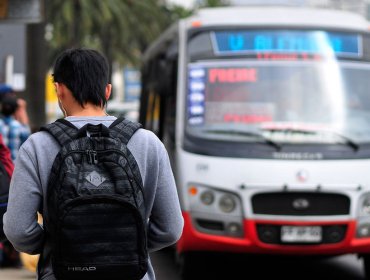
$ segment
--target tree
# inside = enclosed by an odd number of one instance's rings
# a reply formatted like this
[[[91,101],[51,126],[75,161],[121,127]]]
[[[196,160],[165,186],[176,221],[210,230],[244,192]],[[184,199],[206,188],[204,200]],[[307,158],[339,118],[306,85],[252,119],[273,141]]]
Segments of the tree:
[[[201,4],[200,3],[200,7],[214,7],[225,6],[227,5],[227,1],[225,0],[203,0]]]
[[[170,16],[160,4],[158,0],[147,0],[143,1],[125,0],[106,0],[102,1],[94,0],[51,0],[47,12],[47,17],[50,23],[53,27],[53,38],[49,42],[51,53],[51,61],[61,50],[72,47],[91,47],[101,50],[107,57],[110,62],[117,61],[123,64],[130,63],[135,65],[139,63],[142,52],[162,31],[171,21]]]
[[[136,66],[140,64],[141,58],[143,53],[150,43],[154,41],[171,23],[177,20],[191,15],[195,9],[187,9],[180,6],[174,6],[166,7],[163,0],[106,0],[102,1],[98,0],[49,0],[47,5],[46,18],[53,31],[51,39],[48,41],[50,50],[49,62],[52,62],[58,53],[67,48],[76,47],[89,47],[101,50],[107,57],[112,67],[114,61],[122,65],[130,64]],[[225,0],[205,0],[200,7],[213,7],[223,5]]]
[[[174,22],[179,19],[188,17],[190,16],[194,13],[194,9],[188,9],[182,6],[178,5],[171,5],[171,6],[167,8],[168,14],[169,12],[171,22]]]

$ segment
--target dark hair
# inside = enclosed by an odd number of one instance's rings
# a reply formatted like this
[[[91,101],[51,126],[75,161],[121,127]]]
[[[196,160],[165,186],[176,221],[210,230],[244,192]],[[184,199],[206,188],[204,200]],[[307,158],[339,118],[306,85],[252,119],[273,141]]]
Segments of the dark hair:
[[[105,106],[107,101],[105,97],[105,91],[106,87],[109,82],[109,67],[106,57],[97,51],[90,49],[79,49],[68,49],[59,55],[55,62],[53,72],[53,77],[55,82],[62,83],[71,91],[74,97],[81,106],[87,103],[91,103],[97,106]]]
[[[6,94],[2,99],[1,110],[2,114],[7,117],[13,115],[17,109],[18,108],[17,97],[11,94]]]

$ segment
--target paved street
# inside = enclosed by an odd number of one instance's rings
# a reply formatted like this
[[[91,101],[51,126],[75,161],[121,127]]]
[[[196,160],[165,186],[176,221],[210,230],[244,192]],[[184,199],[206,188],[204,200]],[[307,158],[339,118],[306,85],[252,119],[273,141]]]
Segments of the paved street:
[[[35,278],[34,274],[24,269],[0,269],[0,279],[3,280],[23,280],[27,279],[30,280],[34,280]]]
[[[286,258],[279,256],[274,257],[258,256],[216,256],[213,254],[199,258],[200,266],[197,270],[197,279],[206,280],[210,280],[241,279],[239,275],[247,275],[244,279],[249,279],[253,280],[260,279],[309,280],[315,279],[320,280],[326,279],[329,280],[365,280],[362,261],[357,259],[356,255],[347,255],[338,257],[318,259],[319,258],[295,257]],[[152,261],[156,271],[157,280],[180,280],[173,258],[173,254],[169,249],[155,253],[152,257]],[[250,275],[257,275],[254,279]]]
[[[298,279],[303,280],[321,279],[350,280],[364,280],[363,268],[362,261],[360,261],[353,255],[348,255],[334,258],[318,260],[317,259],[297,258],[284,259],[280,258],[253,257],[248,257],[244,256],[235,258],[231,257],[225,258],[215,258],[212,254],[206,258],[201,260],[203,267],[203,272],[198,279],[211,280],[239,279],[237,276],[248,273],[248,279],[252,279],[250,275],[258,275],[258,279],[281,278],[285,280],[294,280]],[[173,252],[169,249],[152,254],[152,261],[156,271],[157,280],[180,280],[173,258]],[[33,274],[25,270],[0,270],[0,280],[34,280],[35,278]]]

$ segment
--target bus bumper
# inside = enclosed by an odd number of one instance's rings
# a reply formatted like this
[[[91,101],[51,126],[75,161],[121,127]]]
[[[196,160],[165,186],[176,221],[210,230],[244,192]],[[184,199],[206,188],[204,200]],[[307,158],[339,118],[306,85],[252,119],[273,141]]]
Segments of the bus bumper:
[[[273,221],[244,220],[244,236],[239,238],[230,237],[208,234],[197,231],[193,225],[189,213],[183,212],[184,219],[185,223],[183,233],[181,238],[177,244],[177,251],[180,253],[191,251],[206,251],[223,252],[242,253],[265,254],[303,255],[334,255],[354,253],[370,253],[370,238],[356,238],[356,221],[354,220],[339,222],[311,222]],[[284,225],[299,226],[342,226],[346,228],[344,236],[341,242],[324,244],[306,244],[300,245],[294,244],[269,244],[261,241],[257,230],[259,225],[266,226],[280,226]]]

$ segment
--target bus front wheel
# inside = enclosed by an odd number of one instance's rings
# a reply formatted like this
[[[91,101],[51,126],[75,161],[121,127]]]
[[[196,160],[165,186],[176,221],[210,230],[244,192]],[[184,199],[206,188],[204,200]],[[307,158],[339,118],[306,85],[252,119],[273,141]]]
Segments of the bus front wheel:
[[[365,279],[370,280],[370,254],[366,254],[362,256],[363,260],[363,263],[365,275]]]
[[[176,261],[181,279],[182,280],[199,279],[199,277],[202,272],[201,265],[201,261],[198,254],[196,253],[190,252],[187,252],[183,253],[177,253],[176,256]]]

